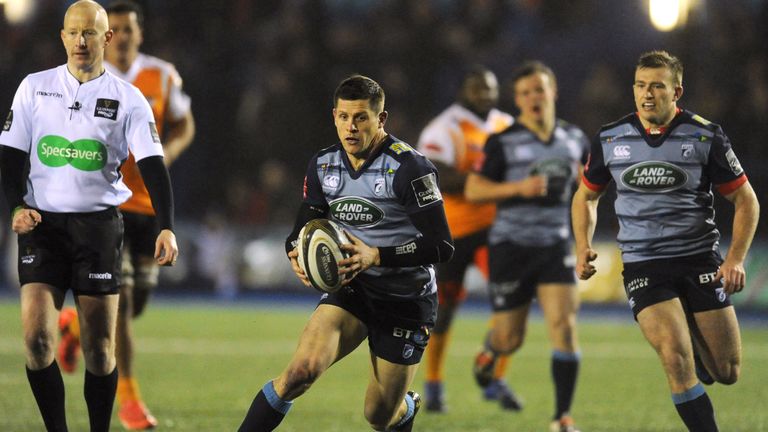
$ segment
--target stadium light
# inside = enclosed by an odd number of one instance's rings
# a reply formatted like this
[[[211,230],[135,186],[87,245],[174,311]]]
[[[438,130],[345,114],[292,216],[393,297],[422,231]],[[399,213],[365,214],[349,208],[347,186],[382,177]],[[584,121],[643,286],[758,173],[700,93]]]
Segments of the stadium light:
[[[691,0],[649,0],[649,13],[652,25],[658,30],[666,32],[673,30],[678,27],[683,25],[687,19],[688,12],[691,6]]]
[[[12,25],[17,25],[23,23],[32,17],[36,4],[36,0],[0,0],[0,4],[3,4],[3,9],[7,22]]]

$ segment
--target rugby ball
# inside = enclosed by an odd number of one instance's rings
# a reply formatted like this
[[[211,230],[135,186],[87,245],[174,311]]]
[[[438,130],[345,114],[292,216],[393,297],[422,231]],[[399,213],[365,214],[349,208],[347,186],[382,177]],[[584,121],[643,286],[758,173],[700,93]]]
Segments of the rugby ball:
[[[312,219],[300,231],[298,239],[298,263],[313,286],[321,292],[333,293],[341,288],[344,277],[338,273],[339,268],[338,261],[349,257],[350,253],[342,250],[340,246],[345,243],[350,243],[349,239],[340,227],[335,223],[327,219]]]

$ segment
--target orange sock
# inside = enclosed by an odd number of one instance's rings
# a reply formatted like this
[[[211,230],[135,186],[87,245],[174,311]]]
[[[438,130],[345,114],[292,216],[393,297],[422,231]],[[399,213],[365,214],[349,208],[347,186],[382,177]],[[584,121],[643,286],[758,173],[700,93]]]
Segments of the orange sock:
[[[127,402],[136,401],[140,401],[141,397],[138,384],[135,378],[131,377],[122,377],[118,378],[117,393],[118,404],[123,404]]]
[[[434,333],[431,334],[426,351],[426,381],[442,381],[443,377],[443,370],[445,362],[446,351],[449,341],[450,332],[440,334]]]
[[[494,371],[493,375],[495,379],[503,379],[507,369],[510,359],[510,355],[500,355],[497,360]]]

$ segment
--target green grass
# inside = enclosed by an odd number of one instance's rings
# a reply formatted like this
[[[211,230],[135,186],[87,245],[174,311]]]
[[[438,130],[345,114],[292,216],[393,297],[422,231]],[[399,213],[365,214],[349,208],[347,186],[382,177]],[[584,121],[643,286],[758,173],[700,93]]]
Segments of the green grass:
[[[144,398],[160,422],[159,431],[234,431],[239,425],[255,393],[287,363],[311,308],[281,308],[271,304],[229,308],[199,305],[155,303],[136,325],[138,344],[137,370]],[[684,429],[672,404],[658,361],[632,321],[584,320],[580,324],[583,360],[573,413],[583,431],[680,431]],[[533,320],[525,346],[513,361],[509,377],[514,387],[527,403],[522,413],[503,412],[496,404],[483,401],[470,373],[470,363],[486,328],[485,318],[477,314],[461,314],[456,323],[447,368],[449,414],[440,415],[420,413],[415,429],[419,431],[545,431],[554,401],[549,374],[549,350],[541,320]],[[362,347],[327,372],[306,395],[299,399],[279,430],[284,431],[369,431],[362,414],[363,396],[369,373],[367,350]],[[768,431],[768,414],[765,409],[768,398],[768,328],[747,327],[743,330],[744,362],[741,382],[730,387],[716,385],[707,388],[715,406],[722,431]],[[0,302],[0,431],[41,431],[42,423],[25,376],[18,302]],[[65,376],[68,419],[71,431],[87,430],[87,415],[82,394],[82,366],[77,374]],[[420,372],[414,389],[421,390],[423,377]],[[122,430],[115,416],[112,431]]]

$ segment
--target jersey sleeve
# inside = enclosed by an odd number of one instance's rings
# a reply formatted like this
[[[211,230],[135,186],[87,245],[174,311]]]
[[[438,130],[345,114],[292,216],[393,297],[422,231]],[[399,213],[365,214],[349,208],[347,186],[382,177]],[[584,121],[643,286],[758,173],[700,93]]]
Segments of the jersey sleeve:
[[[191,99],[183,90],[183,82],[181,77],[172,65],[169,68],[169,74],[168,78],[169,82],[168,107],[168,111],[169,119],[174,120],[182,119],[191,110]]]
[[[498,182],[504,181],[505,177],[507,161],[501,144],[496,135],[492,135],[489,139],[484,147],[484,154],[482,159],[480,162],[480,166],[476,167],[477,172],[491,180]]]
[[[32,136],[31,100],[30,89],[28,78],[25,78],[19,86],[14,97],[11,108],[3,124],[2,132],[0,134],[0,144],[18,149],[26,153],[30,153]]]
[[[317,166],[317,154],[310,161],[304,178],[303,189],[303,202],[312,206],[322,206],[327,208],[328,204],[324,194],[322,188],[318,175]]]
[[[711,181],[722,195],[727,195],[734,191],[747,181],[747,177],[739,161],[732,148],[728,138],[719,126],[713,138],[713,142],[710,148],[709,160],[707,169]]]
[[[409,152],[408,157],[404,158],[400,167],[398,168],[393,181],[393,188],[399,200],[400,204],[404,206],[406,213],[411,214],[433,207],[442,205],[443,201],[441,193],[438,186],[438,177],[437,170],[432,163],[423,157],[416,156]]]
[[[133,93],[131,94],[132,108],[129,110],[125,128],[125,134],[129,147],[137,162],[144,158],[152,156],[164,156],[163,150],[153,114],[149,105],[145,98],[141,95],[138,89],[132,86]]]
[[[584,168],[583,183],[590,189],[596,192],[602,191],[612,179],[610,172],[605,163],[602,146],[599,134],[593,140],[591,146]]]
[[[450,166],[455,165],[456,161],[454,138],[459,132],[453,131],[449,123],[439,118],[432,121],[421,133],[417,146],[418,151],[431,160],[443,163]]]

